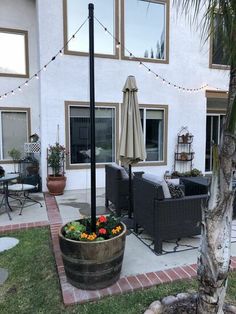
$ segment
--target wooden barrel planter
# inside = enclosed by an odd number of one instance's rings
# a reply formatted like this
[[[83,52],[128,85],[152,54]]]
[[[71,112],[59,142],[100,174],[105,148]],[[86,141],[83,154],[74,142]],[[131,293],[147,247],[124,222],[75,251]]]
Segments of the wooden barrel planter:
[[[64,225],[59,232],[59,241],[67,280],[74,286],[81,289],[92,290],[101,289],[109,286],[115,283],[119,279],[121,270],[125,246],[126,230],[126,226],[121,222],[123,229],[122,233],[115,237],[107,240],[90,242],[72,240],[64,237],[63,232]]]

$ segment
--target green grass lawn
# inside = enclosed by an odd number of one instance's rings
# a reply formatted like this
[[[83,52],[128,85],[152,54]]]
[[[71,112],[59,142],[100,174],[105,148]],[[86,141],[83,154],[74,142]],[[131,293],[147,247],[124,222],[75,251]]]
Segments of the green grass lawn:
[[[174,294],[181,292],[195,290],[197,286],[196,281],[180,281],[173,284],[167,284],[139,292],[126,294],[121,296],[109,297],[98,302],[88,303],[84,305],[77,305],[65,308],[63,304],[54,258],[52,252],[52,247],[49,230],[48,228],[40,228],[24,231],[19,231],[5,235],[18,238],[20,242],[17,246],[7,251],[0,253],[0,267],[7,268],[10,274],[9,278],[0,288],[0,313],[3,314],[25,313],[23,314],[46,313],[51,313],[55,314],[59,313],[102,314],[110,313],[139,314],[143,313],[150,303],[167,295]],[[236,272],[230,275],[228,296],[227,297],[230,302],[236,304]]]

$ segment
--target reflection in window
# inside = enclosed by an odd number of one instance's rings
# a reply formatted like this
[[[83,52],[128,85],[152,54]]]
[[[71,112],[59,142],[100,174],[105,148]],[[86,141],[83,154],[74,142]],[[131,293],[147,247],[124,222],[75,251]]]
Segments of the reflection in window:
[[[224,34],[224,26],[220,25],[220,24],[222,21],[223,20],[219,18],[219,15],[218,14],[215,18],[215,25],[212,43],[212,64],[217,65],[229,65],[229,60],[227,52],[224,45],[224,38],[223,40]]]
[[[164,111],[162,110],[148,109],[140,109],[141,120],[141,124],[142,124],[145,141],[146,151],[147,156],[146,161],[161,161],[164,159],[163,152],[164,127]]]
[[[90,111],[88,107],[74,107],[70,107],[70,148],[71,164],[78,164],[89,163],[91,155],[90,144]],[[115,162],[115,108],[95,108],[95,119],[96,137],[95,141],[96,149],[96,163]]]
[[[26,47],[27,33],[23,31],[17,31],[6,29],[0,29],[0,74],[12,76],[11,75],[27,76],[27,63],[26,65],[27,60],[26,56],[27,54]]]
[[[212,171],[213,153],[213,144],[219,144],[224,115],[216,114],[214,115],[207,115],[206,126],[206,147],[205,166],[205,171]]]
[[[6,112],[2,111],[1,114],[1,128],[2,132],[1,137],[2,144],[1,155],[1,159],[11,159],[8,154],[9,151],[14,148],[18,150],[22,153],[23,156],[24,152],[24,143],[27,142],[28,136],[28,125],[27,123],[28,119],[27,112],[18,112],[10,111]]]
[[[154,2],[156,1],[130,0],[125,0],[124,21],[124,26],[125,46],[132,52],[134,56],[141,58],[145,58],[161,60],[166,60],[166,5],[162,3]],[[129,56],[126,51],[125,52],[126,56]]]
[[[115,34],[114,20],[115,12],[115,0],[67,0],[67,40],[76,32],[79,27],[84,21],[88,15],[88,3],[94,3],[95,13],[96,17],[108,28],[110,32]],[[112,37],[107,35],[103,28],[100,26],[94,28],[94,45],[95,53],[99,54],[103,54],[114,55],[115,51],[115,47],[114,42]],[[68,51],[74,51],[88,53],[89,51],[89,32],[88,23],[86,23],[75,38],[69,42],[68,47]]]

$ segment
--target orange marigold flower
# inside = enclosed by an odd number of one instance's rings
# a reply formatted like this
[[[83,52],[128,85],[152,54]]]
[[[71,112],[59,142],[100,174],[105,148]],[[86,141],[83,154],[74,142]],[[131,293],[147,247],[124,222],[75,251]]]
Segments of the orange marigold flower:
[[[81,236],[81,238],[86,238],[84,239],[88,238],[88,234],[84,233],[82,233]]]
[[[107,222],[107,218],[104,216],[100,216],[98,219],[99,222],[102,223]]]
[[[100,224],[99,220],[98,222],[97,220],[96,225],[99,226]]]
[[[122,226],[117,226],[116,229],[119,233],[120,232],[122,228],[120,227]]]
[[[106,234],[107,232],[108,231],[104,228],[101,228],[98,230],[100,234]]]
[[[93,234],[88,235],[87,239],[91,241],[95,240],[97,236],[94,232]]]
[[[116,234],[117,233],[116,229],[112,229],[112,234]]]

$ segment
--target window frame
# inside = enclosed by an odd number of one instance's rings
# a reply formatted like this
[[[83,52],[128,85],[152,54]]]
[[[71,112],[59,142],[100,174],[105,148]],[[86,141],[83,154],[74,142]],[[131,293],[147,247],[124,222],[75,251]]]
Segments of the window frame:
[[[64,46],[65,46],[64,50],[64,54],[68,55],[81,56],[89,56],[89,53],[72,50],[69,50],[67,45],[66,44],[68,40],[68,29],[67,24],[68,19],[67,14],[67,0],[63,0],[63,22]],[[119,38],[119,0],[114,0],[114,36],[115,38]],[[94,53],[95,58],[96,57],[114,59],[119,59],[119,47],[116,47],[116,44],[114,39],[114,54],[108,54]]]
[[[167,157],[168,137],[168,105],[156,105],[140,104],[139,107],[139,109],[154,110],[162,110],[164,114],[163,123],[164,121],[163,134],[163,160],[159,161],[142,161],[140,162],[136,165],[134,166],[160,166],[167,165]],[[146,141],[144,137],[145,147],[146,150]]]
[[[19,35],[19,34],[24,36],[25,48],[25,74],[10,73],[6,73],[0,72],[0,76],[3,77],[13,77],[28,78],[29,76],[29,56],[28,37],[28,31],[19,29],[8,28],[4,28],[0,27],[0,32],[2,33],[6,33]]]
[[[17,113],[20,112],[24,112],[26,113],[27,131],[27,137],[28,139],[31,133],[31,110],[30,108],[22,107],[16,107],[12,108],[6,107],[0,107],[0,115],[1,115],[2,112],[13,112]],[[12,159],[1,159],[2,155],[2,134],[1,132],[0,141],[0,164],[11,164],[13,163]],[[0,129],[2,130],[2,121],[0,116]]]
[[[119,105],[118,103],[108,102],[96,102],[95,104],[95,108],[110,108],[115,109],[115,161],[110,163],[106,162],[102,163],[98,163],[96,164],[96,168],[104,168],[106,164],[118,163],[119,161],[117,155],[118,148],[119,134]],[[66,138],[65,136],[66,142],[66,148],[70,153],[70,107],[85,107],[89,108],[89,102],[77,101],[65,101],[65,126]],[[90,168],[90,163],[72,164],[70,162],[70,157],[68,154],[66,157],[66,169],[69,170],[82,169],[86,169]]]
[[[165,20],[166,24],[166,31],[165,35],[166,47],[166,58],[163,60],[148,58],[144,58],[137,56],[136,58],[135,56],[131,58],[129,56],[125,56],[125,50],[124,52],[125,44],[125,1],[129,1],[127,0],[120,0],[121,2],[121,10],[120,8],[121,16],[120,18],[121,22],[121,40],[120,40],[122,44],[121,47],[121,60],[138,61],[149,62],[156,63],[169,64],[169,38],[170,18],[170,0],[149,0],[154,3],[165,4],[166,6],[166,16]],[[129,47],[126,48],[130,49]]]

